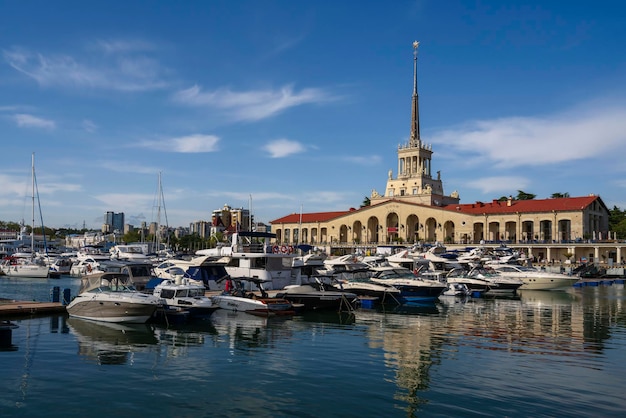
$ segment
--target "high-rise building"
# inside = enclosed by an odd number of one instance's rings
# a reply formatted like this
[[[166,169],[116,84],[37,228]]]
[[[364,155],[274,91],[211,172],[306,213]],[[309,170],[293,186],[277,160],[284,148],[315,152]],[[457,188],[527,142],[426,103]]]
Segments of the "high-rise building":
[[[107,211],[104,217],[104,221],[102,229],[102,232],[107,233],[114,233],[112,232],[121,233],[124,231],[124,213],[115,213],[111,211]]]

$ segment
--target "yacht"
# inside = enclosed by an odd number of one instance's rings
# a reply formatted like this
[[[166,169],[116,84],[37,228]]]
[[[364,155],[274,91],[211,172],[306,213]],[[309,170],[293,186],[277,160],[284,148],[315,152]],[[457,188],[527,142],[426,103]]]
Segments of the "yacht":
[[[67,306],[67,312],[72,317],[106,322],[129,323],[146,323],[162,304],[160,299],[152,295],[140,292],[134,289],[131,279],[128,274],[108,272],[104,272],[82,276],[79,293]]]
[[[511,277],[521,280],[523,283],[519,290],[546,290],[565,289],[573,286],[580,278],[576,276],[572,276],[560,273],[555,273],[537,269],[533,267],[514,264],[492,264],[491,267],[500,274],[505,277]]]
[[[297,281],[297,269],[293,269],[293,260],[296,256],[294,247],[285,245],[269,245],[270,239],[275,239],[277,235],[270,233],[241,231],[232,234],[230,245],[216,248],[196,251],[196,255],[223,257],[226,262],[225,269],[231,278],[255,278],[263,282],[266,290],[274,290],[281,289],[288,285],[293,284]],[[252,288],[246,290],[258,290]]]

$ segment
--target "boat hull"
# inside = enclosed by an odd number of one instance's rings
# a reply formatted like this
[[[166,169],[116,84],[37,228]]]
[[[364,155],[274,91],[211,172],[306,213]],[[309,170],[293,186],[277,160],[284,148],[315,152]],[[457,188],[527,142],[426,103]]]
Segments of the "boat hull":
[[[158,306],[157,304],[147,304],[132,302],[109,300],[100,300],[88,298],[81,300],[79,296],[67,306],[68,314],[73,317],[106,322],[123,323],[145,323],[153,316]]]
[[[557,278],[541,277],[537,278],[533,277],[527,277],[521,278],[523,285],[518,289],[523,290],[553,290],[566,289],[571,287],[580,279],[577,277]]]
[[[285,299],[293,304],[301,305],[303,311],[330,310],[335,310],[339,311],[345,308],[349,310],[354,308],[358,301],[357,295],[353,293],[336,291],[306,291],[308,290],[301,291],[294,289],[290,289],[276,295],[279,298]]]
[[[47,278],[49,274],[49,269],[47,266],[29,265],[19,265],[15,266],[3,266],[2,269],[3,273],[8,277],[17,277],[40,278]]]
[[[255,315],[266,316],[274,314],[265,303],[252,299],[237,296],[225,295],[217,295],[210,298],[220,309],[240,312],[244,312]]]

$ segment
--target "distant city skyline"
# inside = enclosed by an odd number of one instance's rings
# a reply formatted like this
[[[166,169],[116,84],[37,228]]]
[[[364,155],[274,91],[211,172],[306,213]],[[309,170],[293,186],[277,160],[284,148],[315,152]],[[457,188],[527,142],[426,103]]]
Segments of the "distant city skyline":
[[[256,220],[265,223],[292,213],[340,211],[358,207],[374,188],[383,191],[389,169],[396,173],[396,148],[410,138],[414,40],[419,42],[417,65],[421,140],[433,147],[433,173],[440,172],[445,195],[458,191],[461,203],[488,201],[523,191],[544,199],[557,192],[576,196],[599,195],[608,207],[626,208],[626,183],[622,159],[626,146],[626,58],[622,52],[626,34],[623,18],[626,6],[619,1],[606,4],[513,1],[499,2],[364,1],[359,3],[323,1],[307,3],[279,0],[271,3],[210,1],[175,4],[161,0],[124,2],[124,14],[99,0],[62,7],[56,2],[3,2],[3,35],[0,44],[0,124],[3,134],[3,162],[0,166],[0,220],[30,224],[30,161],[34,151],[38,191],[45,226],[100,230],[105,212],[125,213],[125,223],[136,225],[157,221],[161,204],[166,208],[170,227],[210,220],[212,211],[225,205],[250,210]]]

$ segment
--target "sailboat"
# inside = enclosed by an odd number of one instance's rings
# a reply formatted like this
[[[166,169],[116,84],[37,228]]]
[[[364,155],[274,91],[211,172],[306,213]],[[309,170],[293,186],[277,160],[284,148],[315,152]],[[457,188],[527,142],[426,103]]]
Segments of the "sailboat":
[[[31,172],[32,184],[32,222],[30,238],[31,244],[30,253],[20,257],[14,255],[5,258],[0,266],[0,268],[5,275],[11,277],[47,278],[49,274],[49,267],[41,260],[36,260],[34,247],[35,213],[36,182],[35,169],[35,155],[33,152],[32,157],[32,168]],[[25,229],[23,226],[21,233],[23,236],[25,233]]]
[[[157,261],[161,261],[166,259],[173,255],[169,251],[169,226],[167,218],[167,213],[165,207],[165,203],[162,184],[162,175],[159,171],[158,178],[158,186],[156,200],[157,213],[156,218],[156,229],[153,240],[153,250],[157,255]],[[163,243],[163,232],[161,229],[161,210],[162,208],[165,216],[165,221],[166,241]]]

